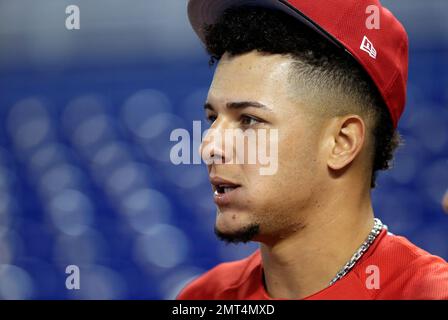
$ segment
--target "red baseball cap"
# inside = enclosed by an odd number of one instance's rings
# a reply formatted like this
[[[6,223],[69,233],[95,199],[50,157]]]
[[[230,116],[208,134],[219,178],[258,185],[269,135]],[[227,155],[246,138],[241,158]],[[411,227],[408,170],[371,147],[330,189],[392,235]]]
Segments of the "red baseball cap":
[[[293,16],[319,33],[336,45],[343,48],[354,57],[372,78],[383,98],[389,110],[395,129],[404,109],[406,98],[406,87],[408,71],[408,38],[405,29],[389,10],[382,6],[379,0],[188,0],[188,16],[193,29],[204,43],[203,24],[214,24],[226,9],[236,6],[249,5],[277,9]]]

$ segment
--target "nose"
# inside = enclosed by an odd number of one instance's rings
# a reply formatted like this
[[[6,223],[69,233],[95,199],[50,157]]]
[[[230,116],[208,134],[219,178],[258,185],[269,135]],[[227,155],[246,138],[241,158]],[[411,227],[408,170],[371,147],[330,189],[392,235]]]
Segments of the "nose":
[[[216,119],[211,128],[206,131],[200,145],[199,151],[203,160],[207,165],[218,164],[223,164],[229,162],[229,157],[226,156],[225,147],[225,142],[224,144],[225,137],[224,133],[227,126],[226,122]]]

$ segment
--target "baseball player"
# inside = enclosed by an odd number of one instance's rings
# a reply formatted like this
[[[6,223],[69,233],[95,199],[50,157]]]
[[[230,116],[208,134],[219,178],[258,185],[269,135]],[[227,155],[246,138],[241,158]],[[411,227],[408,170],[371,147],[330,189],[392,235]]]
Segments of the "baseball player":
[[[207,136],[201,146],[207,165],[217,210],[215,232],[220,239],[233,243],[255,241],[259,243],[259,249],[245,259],[220,264],[189,283],[178,295],[177,299],[448,299],[448,264],[442,259],[419,248],[403,237],[394,234],[376,217],[372,207],[371,194],[378,171],[388,169],[394,152],[400,141],[397,126],[405,105],[408,64],[408,38],[404,28],[392,13],[375,0],[189,0],[188,5],[189,21],[210,55],[210,61],[216,68],[204,107],[205,115],[215,133],[231,130],[278,133],[278,168],[274,174],[262,175],[258,169],[264,164],[233,163],[235,152]]]

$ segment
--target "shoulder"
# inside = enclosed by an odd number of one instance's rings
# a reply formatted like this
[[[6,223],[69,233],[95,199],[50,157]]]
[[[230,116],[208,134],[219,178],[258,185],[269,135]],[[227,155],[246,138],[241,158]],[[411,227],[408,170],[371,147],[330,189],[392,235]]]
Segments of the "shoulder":
[[[387,233],[382,240],[378,248],[363,264],[365,266],[376,265],[379,272],[380,284],[377,297],[379,299],[448,299],[448,265],[446,261],[440,257],[431,254],[412,243],[404,237]],[[368,278],[370,274],[365,274],[364,279]]]
[[[232,298],[230,297],[226,297],[225,292],[240,285],[245,282],[255,268],[260,265],[261,261],[259,250],[256,251],[245,259],[235,261],[222,263],[216,266],[186,285],[176,298],[180,300],[198,300],[221,299]]]

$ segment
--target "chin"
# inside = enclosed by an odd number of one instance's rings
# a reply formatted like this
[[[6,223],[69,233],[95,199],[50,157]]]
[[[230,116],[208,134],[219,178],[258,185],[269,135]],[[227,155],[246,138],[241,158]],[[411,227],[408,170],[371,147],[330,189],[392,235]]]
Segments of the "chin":
[[[253,240],[258,235],[259,231],[259,225],[254,224],[249,226],[241,227],[240,229],[228,231],[224,231],[220,230],[216,225],[215,228],[215,233],[218,238],[222,241],[229,243],[246,243]]]
[[[230,225],[224,223],[218,218],[214,228],[214,231],[217,237],[221,240],[228,243],[246,243],[255,239],[259,234],[260,228],[259,224],[255,223],[249,223],[245,224],[237,223],[233,220],[234,223]]]
[[[228,207],[220,208],[218,207],[216,214],[216,228],[224,233],[230,233],[241,229],[250,224],[251,224],[250,214],[246,211]]]

